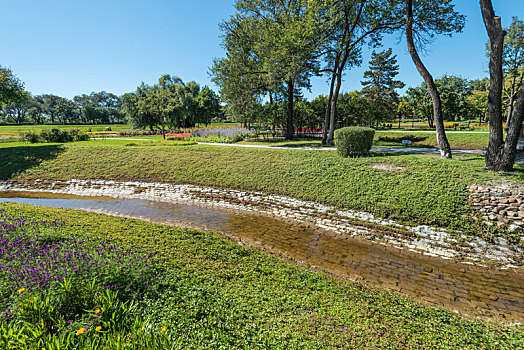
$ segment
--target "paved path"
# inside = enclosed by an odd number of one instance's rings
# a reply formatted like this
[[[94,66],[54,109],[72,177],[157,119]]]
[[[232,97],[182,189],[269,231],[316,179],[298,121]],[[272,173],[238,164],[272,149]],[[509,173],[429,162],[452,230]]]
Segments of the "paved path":
[[[203,145],[226,147],[254,148],[269,149],[305,150],[324,151],[336,151],[336,147],[301,147],[279,146],[258,145],[250,144],[215,143],[198,142],[198,144]],[[439,149],[435,148],[400,147],[375,147],[370,149],[373,152],[400,153],[427,154],[425,153],[438,154],[440,153]],[[486,150],[479,149],[452,149],[452,154],[463,154],[484,155]],[[145,139],[123,138],[106,138],[102,140],[113,139],[131,141],[154,141],[158,139]],[[95,139],[101,139],[103,138],[93,138]]]
[[[203,145],[230,147],[252,148],[273,149],[305,150],[335,151],[336,147],[300,147],[278,146],[257,145],[247,144],[212,143],[198,142],[198,144]],[[378,147],[376,148],[371,148],[371,152],[380,152],[403,153],[416,153],[414,154],[431,153],[438,154],[441,152],[436,148],[427,148],[405,147]],[[465,154],[484,155],[485,151],[481,149],[452,149],[452,154]]]

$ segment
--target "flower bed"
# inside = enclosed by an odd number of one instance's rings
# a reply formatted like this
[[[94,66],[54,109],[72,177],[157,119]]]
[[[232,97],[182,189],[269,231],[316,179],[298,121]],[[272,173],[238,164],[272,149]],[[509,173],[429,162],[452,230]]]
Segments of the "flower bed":
[[[241,141],[245,138],[254,134],[254,131],[240,128],[227,128],[223,129],[209,129],[197,131],[192,133],[192,135],[200,140],[205,142],[209,142],[232,143]]]
[[[0,348],[27,348],[29,344],[38,348],[51,338],[69,348],[95,340],[102,342],[120,333],[139,331],[144,324],[136,315],[136,301],[143,299],[147,293],[154,292],[150,281],[158,277],[158,269],[153,267],[153,253],[141,253],[135,249],[122,249],[113,244],[88,238],[79,238],[65,232],[58,221],[35,220],[24,216],[11,216],[4,210],[0,210],[0,292],[3,297],[0,301],[0,308],[4,310],[0,317]]]

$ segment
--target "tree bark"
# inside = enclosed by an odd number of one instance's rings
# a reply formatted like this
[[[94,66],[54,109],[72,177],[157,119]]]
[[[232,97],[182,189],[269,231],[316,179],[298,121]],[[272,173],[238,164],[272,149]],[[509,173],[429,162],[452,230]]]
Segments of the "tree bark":
[[[517,125],[520,112],[515,113],[516,119],[510,118],[510,124],[508,127],[508,133],[505,144],[503,139],[502,114],[503,70],[502,69],[502,63],[504,39],[506,32],[502,29],[500,17],[496,17],[490,0],[480,0],[480,6],[484,22],[490,41],[490,61],[489,65],[490,73],[490,85],[488,97],[489,131],[490,130],[488,147],[486,152],[485,165],[487,169],[497,171],[505,170],[508,171],[513,169],[513,163],[508,163],[510,159],[514,160],[518,138],[520,131],[521,125]],[[521,100],[521,94],[519,94],[519,100]],[[513,142],[515,147],[512,149]]]
[[[432,129],[434,127],[433,122],[433,118],[432,120],[431,115],[428,115],[427,118],[429,127]]]
[[[288,140],[293,140],[294,131],[293,118],[293,103],[294,95],[293,97],[294,87],[294,83],[293,79],[289,79],[287,82],[287,86],[288,90],[287,92],[288,96],[287,107],[286,133],[285,139]]]
[[[507,117],[506,122],[506,126],[508,126],[510,122],[510,118],[511,118],[513,111],[515,94],[515,90],[516,76],[512,77],[511,88],[511,92],[510,90],[508,105],[509,105]]]
[[[336,78],[336,70],[338,66],[338,60],[335,61],[334,69],[332,77],[330,86],[330,90],[328,100],[326,106],[326,108],[324,124],[322,140],[322,145],[327,145],[328,131],[329,133],[330,126],[331,108],[331,104],[333,97],[334,89]]]
[[[350,54],[355,46],[360,42],[368,35],[375,31],[375,29],[366,33],[355,41],[351,42],[349,39],[353,37],[354,30],[359,22],[366,3],[366,1],[361,1],[359,6],[357,15],[354,20],[350,23],[349,18],[350,8],[346,7],[345,10],[345,24],[343,38],[342,42],[346,41],[342,51],[337,51],[337,56],[336,63],[338,63],[338,70],[335,65],[333,72],[334,76],[336,76],[336,82],[337,86],[333,94],[331,101],[329,124],[329,131],[326,142],[329,145],[333,145],[335,125],[336,107],[342,79],[342,74],[344,70]]]
[[[432,100],[433,108],[433,113],[436,130],[436,136],[439,149],[440,149],[441,157],[448,159],[452,158],[451,148],[445,134],[443,119],[443,115],[440,97],[432,76],[422,62],[416,50],[414,43],[412,30],[413,24],[413,9],[412,0],[407,0],[406,3],[407,12],[406,23],[406,34],[408,50],[417,69],[425,82]]]
[[[336,85],[331,103],[330,115],[330,119],[329,132],[327,140],[327,144],[331,146],[333,145],[335,126],[336,128],[335,121],[336,111],[336,107],[338,99],[342,81],[342,73],[340,70],[337,75],[337,78]]]
[[[516,154],[516,149],[522,126],[524,119],[524,86],[520,88],[520,92],[515,103],[510,121],[508,125],[508,131],[505,142],[501,151],[500,160],[497,168],[492,170],[503,171],[512,171]]]

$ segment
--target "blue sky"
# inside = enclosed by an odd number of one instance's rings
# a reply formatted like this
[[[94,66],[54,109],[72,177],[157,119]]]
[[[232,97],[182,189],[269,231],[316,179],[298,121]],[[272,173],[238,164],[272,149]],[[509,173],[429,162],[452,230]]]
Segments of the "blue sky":
[[[210,81],[208,71],[214,57],[222,57],[224,52],[220,45],[218,24],[234,13],[233,0],[198,0],[194,1],[170,0],[104,0],[77,1],[73,0],[0,0],[0,6],[2,10],[0,52],[0,65],[11,68],[33,94],[50,93],[70,98],[79,94],[105,90],[119,95],[133,90],[142,82],[155,83],[160,75],[167,73],[181,77],[185,81],[193,80],[216,89]],[[454,0],[457,10],[467,16],[466,26],[463,32],[452,37],[440,37],[428,48],[423,60],[435,78],[447,74],[460,75],[470,79],[488,76],[488,66],[484,51],[484,45],[487,39],[477,0]],[[391,47],[398,56],[400,71],[398,78],[410,86],[419,85],[422,81],[413,65],[405,47],[405,40],[398,41],[398,36],[385,38],[383,49]],[[509,26],[512,16],[524,17],[524,0],[493,0],[495,11],[503,19],[503,26]],[[343,91],[359,89],[363,72],[366,68],[370,53],[365,51],[362,67],[353,69],[346,74]],[[325,78],[314,78],[312,91],[304,94],[308,98],[327,93],[328,87]]]

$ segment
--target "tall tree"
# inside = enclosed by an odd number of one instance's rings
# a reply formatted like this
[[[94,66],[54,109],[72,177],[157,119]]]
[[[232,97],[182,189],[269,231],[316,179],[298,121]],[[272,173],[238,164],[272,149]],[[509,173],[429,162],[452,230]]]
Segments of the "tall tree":
[[[421,85],[415,87],[411,87],[406,90],[405,94],[406,102],[409,107],[414,113],[418,117],[422,117],[426,119],[430,128],[434,128],[433,108],[431,98],[428,92],[426,84],[422,83]]]
[[[395,89],[402,88],[406,85],[395,78],[398,74],[398,70],[399,66],[397,64],[396,55],[392,55],[392,48],[378,53],[373,50],[369,64],[369,70],[364,72],[364,79],[361,83],[364,87],[362,91],[363,95],[369,99],[372,107],[370,111],[373,116],[374,121],[378,121],[395,115],[396,107],[395,105],[398,101],[398,96]]]
[[[24,85],[13,73],[10,69],[0,66],[0,107],[5,104],[11,102],[17,103],[19,102],[23,102],[26,97],[24,93]]]
[[[19,124],[26,122],[26,117],[28,116],[31,105],[31,97],[29,92],[23,91],[21,96],[17,97],[15,102],[11,102],[3,106],[3,113],[8,117],[9,121]]]
[[[226,50],[226,58],[214,59],[210,72],[213,82],[219,87],[219,91],[222,101],[226,104],[225,108],[226,115],[232,120],[246,124],[259,104],[262,96],[268,93],[271,103],[275,92],[271,87],[268,74],[263,70],[262,59],[254,49],[257,38],[253,33],[257,33],[258,19],[253,17],[247,17],[237,14],[228,21],[221,24],[220,28],[223,34],[221,46]]]
[[[405,28],[408,50],[416,67],[426,84],[433,104],[433,114],[436,131],[437,142],[442,158],[452,158],[451,148],[445,134],[443,113],[440,96],[432,76],[423,63],[418,54],[415,43],[413,33],[428,34],[431,38],[436,34],[445,34],[449,35],[456,31],[461,31],[464,25],[464,17],[456,12],[450,0],[406,0],[406,24]],[[414,5],[415,11],[420,16],[427,19],[424,24],[414,20]]]
[[[206,126],[211,122],[213,118],[218,117],[221,113],[220,100],[217,94],[211,89],[207,86],[204,86],[200,91],[196,99],[195,100],[197,104],[199,109],[197,119],[198,123],[205,123]]]
[[[51,121],[51,123],[55,123],[55,119],[58,117],[59,111],[58,107],[60,102],[60,97],[55,95],[49,94],[45,94],[38,97],[42,100],[43,112]]]
[[[287,116],[285,130],[286,139],[292,139],[294,134],[293,107],[295,87],[309,86],[309,77],[319,71],[319,65],[317,51],[322,45],[325,37],[323,24],[327,23],[325,10],[327,1],[291,0],[287,1],[273,0],[237,0],[236,5],[238,13],[223,27],[232,31],[232,35],[225,33],[226,45],[230,45],[229,38],[241,38],[242,45],[227,47],[228,59],[232,59],[234,63],[240,62],[239,67],[255,69],[242,72],[241,75],[258,75],[261,79],[262,90],[269,91],[271,100],[271,88],[284,82],[286,86]],[[246,94],[244,100],[256,106],[258,96],[251,94]],[[255,81],[254,88],[258,85]]]
[[[504,40],[503,66],[506,83],[504,88],[504,92],[507,98],[508,108],[506,123],[509,124],[517,94],[524,82],[524,22],[517,17],[513,17],[510,27],[506,29],[507,33]]]
[[[490,73],[490,85],[488,97],[488,103],[489,125],[490,129],[489,140],[485,161],[486,168],[490,170],[499,171],[512,171],[513,167],[518,140],[524,117],[524,87],[520,87],[517,99],[509,122],[507,126],[508,130],[506,138],[504,141],[502,122],[503,122],[502,107],[503,79],[503,68],[504,46],[506,31],[502,29],[501,18],[495,15],[491,0],[479,0],[485,27],[488,34],[490,45],[490,61],[489,65]]]

